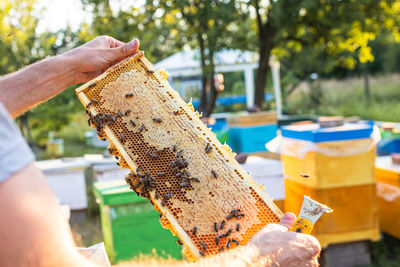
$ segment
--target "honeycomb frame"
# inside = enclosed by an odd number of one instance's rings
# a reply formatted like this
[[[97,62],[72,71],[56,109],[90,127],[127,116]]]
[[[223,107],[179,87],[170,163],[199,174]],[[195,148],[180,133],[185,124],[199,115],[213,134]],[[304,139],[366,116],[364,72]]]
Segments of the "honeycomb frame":
[[[222,145],[211,131],[199,118],[191,103],[187,104],[168,83],[165,72],[156,70],[141,51],[136,54],[111,67],[101,75],[75,90],[89,117],[88,124],[97,130],[98,137],[103,140],[108,139],[110,144],[108,151],[119,160],[117,164],[124,168],[129,168],[132,172],[125,178],[131,188],[139,195],[148,198],[160,214],[160,224],[178,237],[183,246],[183,251],[190,260],[196,260],[202,256],[215,254],[247,243],[253,235],[269,223],[278,223],[283,214],[263,190],[237,162],[231,150],[226,144]]]

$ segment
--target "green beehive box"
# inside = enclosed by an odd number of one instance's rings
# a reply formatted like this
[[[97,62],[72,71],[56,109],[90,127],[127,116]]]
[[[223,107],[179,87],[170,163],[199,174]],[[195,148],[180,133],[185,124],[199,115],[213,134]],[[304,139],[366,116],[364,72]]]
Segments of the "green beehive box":
[[[128,260],[141,255],[154,255],[154,251],[159,256],[166,258],[170,257],[178,259],[182,258],[181,250],[170,231],[163,229],[158,220],[159,216],[149,201],[137,196],[128,186],[125,181],[121,180],[111,181],[94,183],[94,194],[100,205],[101,222],[105,245],[107,253],[111,261],[115,263],[122,260]]]

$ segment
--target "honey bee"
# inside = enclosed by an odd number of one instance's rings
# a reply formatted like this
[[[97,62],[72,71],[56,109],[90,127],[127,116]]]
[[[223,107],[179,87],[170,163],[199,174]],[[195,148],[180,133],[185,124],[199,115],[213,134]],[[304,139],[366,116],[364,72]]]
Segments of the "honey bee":
[[[200,244],[203,250],[206,251],[207,248],[205,243],[204,242],[200,242]]]
[[[221,223],[219,228],[220,228],[221,231],[224,227],[225,225],[225,220],[224,219]]]
[[[88,88],[92,88],[92,87],[96,86],[96,83],[93,83],[89,85]]]
[[[241,212],[241,210],[239,209],[235,209],[237,210],[233,210],[232,209],[231,214],[235,214]]]
[[[228,249],[229,249],[231,244],[232,240],[228,240],[226,247]]]
[[[225,218],[228,220],[229,220],[234,217],[236,217],[232,214],[230,214]]]
[[[217,234],[215,237],[215,245],[218,246],[219,244],[219,237]]]
[[[125,98],[128,98],[133,97],[133,93],[129,93],[125,95]]]
[[[205,148],[205,152],[208,153],[210,153],[212,149],[212,145],[211,147],[209,143],[208,142]]]
[[[224,235],[224,237],[228,237],[232,232],[233,230],[230,228]]]
[[[194,177],[190,179],[193,180],[197,182],[200,182],[200,179],[196,177]]]

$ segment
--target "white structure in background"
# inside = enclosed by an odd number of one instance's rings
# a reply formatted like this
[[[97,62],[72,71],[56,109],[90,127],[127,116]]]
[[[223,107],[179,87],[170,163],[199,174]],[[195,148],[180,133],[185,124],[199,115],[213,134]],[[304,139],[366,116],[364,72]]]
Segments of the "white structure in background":
[[[173,88],[177,90],[183,97],[187,96],[186,92],[193,89],[198,91],[201,87],[201,75],[200,54],[199,50],[190,50],[179,52],[155,64],[156,67],[160,69],[165,69],[169,74],[169,80]],[[235,50],[223,50],[215,54],[214,60],[216,73],[221,73],[243,71],[246,95],[246,103],[248,108],[254,106],[254,71],[258,66],[258,54],[254,52],[248,51]],[[275,63],[271,62],[271,66],[273,75],[273,80],[275,93],[275,97],[277,100],[277,107],[280,107],[278,115],[281,114],[280,88],[279,71],[279,62]]]
[[[186,92],[194,87],[198,90],[201,88],[201,75],[200,54],[199,50],[191,50],[179,52],[157,63],[155,67],[164,69],[170,74],[169,78],[172,86],[184,97],[186,96]],[[246,100],[248,108],[254,105],[254,71],[258,65],[258,54],[250,51],[232,50],[223,50],[216,53],[214,60],[216,73],[221,73],[243,71],[244,73],[247,99]]]
[[[270,62],[272,77],[273,86],[275,95],[276,109],[277,119],[281,118],[282,114],[282,104],[281,95],[280,76],[280,65],[279,61],[277,61],[273,55],[271,55],[270,60]]]

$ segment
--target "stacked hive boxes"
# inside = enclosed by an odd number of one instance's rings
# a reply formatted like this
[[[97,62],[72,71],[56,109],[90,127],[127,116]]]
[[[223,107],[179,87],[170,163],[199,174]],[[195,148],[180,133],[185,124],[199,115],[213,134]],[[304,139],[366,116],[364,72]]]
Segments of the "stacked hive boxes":
[[[285,207],[287,211],[299,212],[304,194],[331,207],[335,212],[323,216],[315,227],[313,233],[319,240],[322,246],[326,247],[330,244],[347,242],[359,240],[375,240],[379,239],[374,166],[375,152],[375,142],[371,137],[373,130],[372,126],[365,124],[347,124],[335,127],[322,128],[317,124],[289,126],[282,127],[283,142],[281,150],[285,179],[285,188],[286,192]]]
[[[392,160],[390,156],[383,157],[376,158],[376,167],[377,189],[379,213],[379,220],[381,229],[385,232],[398,238],[400,238],[400,165],[396,164],[393,164]]]

